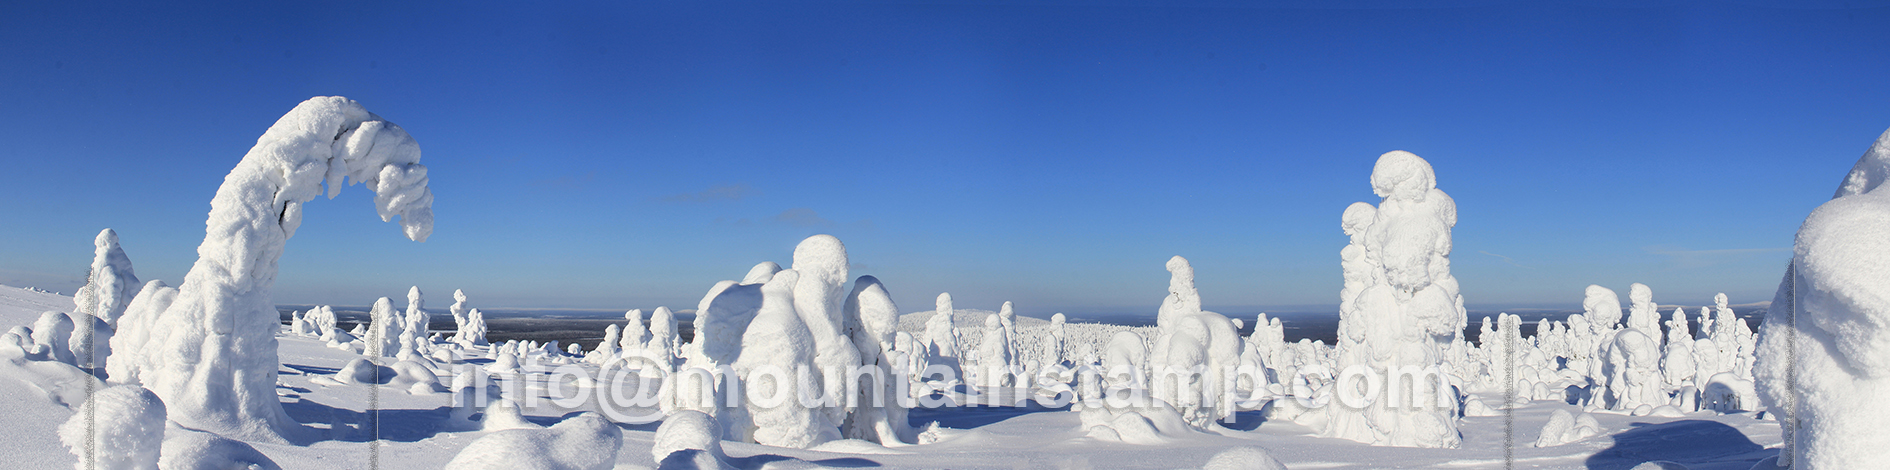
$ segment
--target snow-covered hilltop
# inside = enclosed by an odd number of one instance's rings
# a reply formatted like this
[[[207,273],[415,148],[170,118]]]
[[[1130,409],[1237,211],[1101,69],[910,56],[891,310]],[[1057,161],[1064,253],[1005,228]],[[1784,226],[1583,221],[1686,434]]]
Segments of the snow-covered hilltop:
[[[304,101],[267,131],[217,191],[198,262],[179,286],[139,279],[113,230],[99,232],[87,284],[72,297],[0,287],[0,407],[18,424],[0,429],[0,451],[10,458],[80,468],[292,468],[310,466],[453,468],[1214,468],[1542,467],[1867,468],[1890,465],[1879,453],[1890,346],[1884,274],[1890,271],[1890,197],[1875,189],[1890,175],[1890,133],[1885,134],[1799,232],[1794,260],[1759,331],[1735,315],[1723,293],[1695,315],[1678,308],[1662,316],[1653,286],[1629,284],[1625,308],[1616,290],[1594,284],[1581,291],[1582,313],[1539,321],[1528,337],[1519,316],[1484,317],[1473,338],[1450,259],[1457,210],[1428,161],[1401,150],[1380,156],[1368,180],[1379,203],[1355,203],[1340,213],[1342,288],[1337,342],[1287,341],[1279,317],[1232,318],[1206,309],[1193,262],[1179,255],[1141,268],[1167,270],[1168,286],[1149,285],[1148,328],[1037,319],[1026,304],[962,306],[940,292],[931,311],[903,312],[891,299],[901,280],[863,275],[841,239],[819,234],[800,241],[783,265],[761,259],[740,277],[711,284],[685,326],[669,307],[628,311],[591,351],[553,341],[488,341],[484,317],[466,291],[452,291],[453,331],[431,331],[425,292],[408,286],[404,309],[386,296],[375,301],[368,321],[344,332],[330,306],[294,312],[283,326],[269,297],[280,254],[300,223],[302,204],[349,181],[368,184],[383,220],[399,219],[407,237],[422,242],[431,231],[431,195],[417,145],[403,130],[341,97]]]

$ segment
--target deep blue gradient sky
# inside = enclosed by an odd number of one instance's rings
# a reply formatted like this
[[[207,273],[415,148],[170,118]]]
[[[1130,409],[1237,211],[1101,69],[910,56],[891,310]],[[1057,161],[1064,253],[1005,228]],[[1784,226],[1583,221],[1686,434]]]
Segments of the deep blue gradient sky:
[[[690,1],[556,7],[508,3],[433,9],[400,2],[253,2],[214,6],[97,5],[86,2],[7,2],[0,11],[0,283],[70,291],[82,283],[97,230],[118,229],[140,277],[177,283],[194,260],[210,198],[226,173],[274,120],[311,95],[347,95],[414,134],[431,170],[437,225],[431,241],[413,244],[373,214],[369,191],[353,185],[335,200],[311,202],[274,285],[278,302],[363,305],[418,284],[442,308],[461,287],[481,306],[690,309],[715,280],[739,278],[757,261],[788,263],[793,245],[810,234],[832,233],[848,244],[856,274],[880,276],[905,311],[928,310],[939,291],[953,292],[961,308],[992,308],[1012,299],[1023,314],[1154,312],[1165,293],[1169,255],[1190,257],[1208,307],[1240,312],[1337,305],[1341,210],[1354,201],[1376,202],[1367,180],[1377,155],[1402,148],[1428,159],[1460,207],[1452,266],[1470,305],[1578,307],[1584,286],[1649,283],[1662,303],[1699,304],[1724,291],[1738,304],[1771,299],[1797,228],[1890,121],[1890,8],[1812,9],[1680,4],[1649,8],[1491,1],[1455,8],[1284,8],[1198,3],[1183,6],[933,3],[739,3]]]

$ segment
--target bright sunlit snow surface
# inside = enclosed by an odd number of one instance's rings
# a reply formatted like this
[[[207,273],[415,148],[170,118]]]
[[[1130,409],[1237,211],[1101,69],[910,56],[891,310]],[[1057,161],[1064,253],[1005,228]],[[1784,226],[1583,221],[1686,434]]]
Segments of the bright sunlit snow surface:
[[[341,189],[343,176],[370,184],[383,218],[399,217],[410,239],[430,232],[430,195],[416,145],[404,132],[341,97],[303,102],[269,130],[218,191],[198,265],[176,289],[161,281],[138,283],[111,230],[100,233],[89,283],[77,298],[14,287],[0,289],[0,411],[0,449],[9,459],[80,468],[1251,468],[1763,468],[1785,459],[1809,469],[1881,467],[1884,362],[1887,205],[1875,187],[1890,173],[1885,140],[1871,149],[1836,197],[1807,219],[1792,267],[1762,335],[1734,315],[1723,295],[1699,313],[1696,332],[1682,309],[1660,316],[1652,286],[1628,285],[1627,312],[1615,290],[1593,285],[1581,292],[1584,313],[1538,323],[1535,335],[1524,336],[1517,315],[1484,318],[1474,339],[1448,262],[1456,208],[1426,161],[1405,151],[1381,155],[1367,186],[1383,199],[1346,208],[1338,222],[1352,242],[1338,252],[1345,274],[1339,343],[1285,342],[1279,318],[1234,319],[1205,309],[1188,258],[1149,261],[1170,274],[1166,297],[1147,302],[1158,324],[1140,327],[1021,318],[1012,303],[968,309],[941,292],[932,311],[901,312],[891,300],[900,280],[858,275],[842,240],[821,234],[802,241],[782,265],[762,260],[740,278],[713,284],[696,307],[693,341],[684,343],[671,309],[633,310],[592,351],[524,340],[487,343],[475,293],[453,292],[454,331],[428,331],[424,292],[411,288],[404,310],[380,298],[368,323],[342,332],[329,306],[296,313],[282,326],[268,297],[278,255],[299,220],[301,202]],[[1793,410],[1796,458],[1777,459],[1782,429],[1769,407]]]

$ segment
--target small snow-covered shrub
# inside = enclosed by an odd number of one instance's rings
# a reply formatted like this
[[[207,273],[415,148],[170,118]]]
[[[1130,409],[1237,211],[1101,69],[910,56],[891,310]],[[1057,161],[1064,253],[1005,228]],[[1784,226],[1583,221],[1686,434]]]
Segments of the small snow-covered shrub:
[[[80,470],[103,469],[155,469],[158,465],[160,453],[164,440],[166,421],[164,404],[151,392],[135,385],[121,385],[97,391],[90,399],[80,405],[71,418],[58,428],[59,438],[78,459],[76,466]]]

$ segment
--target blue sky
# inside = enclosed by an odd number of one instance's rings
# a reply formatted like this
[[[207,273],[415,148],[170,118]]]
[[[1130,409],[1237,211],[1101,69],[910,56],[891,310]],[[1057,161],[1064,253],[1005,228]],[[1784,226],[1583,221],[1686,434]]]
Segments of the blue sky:
[[[1165,292],[1169,255],[1190,257],[1208,307],[1237,312],[1337,305],[1340,212],[1352,201],[1374,201],[1367,176],[1378,154],[1402,148],[1427,158],[1460,208],[1452,265],[1470,305],[1578,307],[1584,286],[1649,283],[1662,303],[1699,304],[1724,291],[1737,303],[1771,299],[1797,227],[1890,122],[1890,10],[1672,4],[1647,9],[1545,2],[1474,2],[1423,10],[1387,1],[1339,10],[1308,3],[1099,3],[649,2],[539,6],[513,2],[435,9],[395,1],[171,6],[12,1],[0,14],[0,262],[0,283],[69,291],[81,284],[99,228],[118,230],[141,278],[178,282],[194,260],[210,198],[224,175],[275,119],[311,95],[346,95],[410,131],[422,145],[436,197],[434,238],[415,244],[375,216],[364,187],[309,205],[274,288],[278,302],[362,305],[417,284],[441,306],[461,287],[481,306],[690,309],[714,281],[739,277],[758,261],[786,262],[802,237],[830,232],[849,245],[855,273],[880,276],[905,311],[927,310],[938,292],[952,292],[961,308],[990,308],[1011,299],[1023,314],[1154,312]]]

